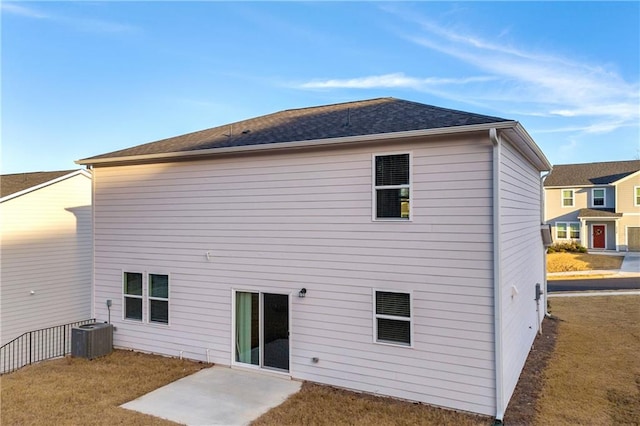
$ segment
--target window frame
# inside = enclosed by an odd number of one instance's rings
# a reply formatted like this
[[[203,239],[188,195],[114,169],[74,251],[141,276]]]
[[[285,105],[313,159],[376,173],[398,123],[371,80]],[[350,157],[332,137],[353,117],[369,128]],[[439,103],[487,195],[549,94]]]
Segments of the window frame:
[[[409,290],[387,289],[381,288],[374,288],[372,291],[372,296],[373,332],[373,343],[382,345],[406,348],[414,348],[414,317],[413,296],[413,292]],[[376,297],[378,292],[394,293],[405,294],[409,296],[409,317],[405,317],[393,315],[379,314],[377,312],[377,299]],[[410,342],[408,343],[397,342],[379,339],[378,334],[378,319],[385,319],[409,322],[409,336]]]
[[[137,323],[144,323],[145,301],[144,297],[145,291],[145,273],[134,269],[129,269],[127,270],[122,270],[122,280],[121,284],[122,298],[122,317],[123,321],[129,321]],[[141,295],[134,295],[126,293],[125,287],[126,283],[126,274],[139,274],[141,277]],[[141,300],[141,319],[127,317],[127,311],[126,307],[128,298],[133,299],[137,299]]]
[[[121,269],[122,283],[121,282],[122,301],[122,320],[128,322],[153,326],[168,327],[171,322],[171,274],[166,272],[148,271],[141,271],[135,268]],[[151,296],[150,286],[151,282],[150,275],[162,275],[167,276],[167,298],[162,298]],[[142,278],[142,296],[125,294],[125,278],[126,274],[140,274]],[[151,300],[167,301],[167,322],[151,321]],[[126,298],[134,298],[142,300],[142,312],[141,319],[130,318],[126,317]]]
[[[373,153],[372,158],[372,221],[379,222],[411,222],[413,218],[413,155],[412,151],[396,151],[392,152]],[[377,172],[376,167],[376,157],[396,156],[394,155],[408,155],[409,181],[407,184],[395,185],[376,185]],[[377,196],[378,190],[389,189],[402,189],[407,188],[409,193],[408,197],[409,201],[408,212],[408,217],[377,217]]]
[[[555,235],[557,240],[581,240],[581,229],[580,222],[570,221],[559,221],[555,223]],[[566,235],[565,237],[559,237],[559,225],[561,224],[565,225],[565,229]],[[577,229],[578,235],[577,237],[572,237],[571,225],[577,225]]]
[[[561,207],[564,208],[574,208],[575,206],[575,189],[564,188],[566,189],[560,189],[561,201]],[[571,205],[565,205],[564,203],[565,199],[564,194],[565,191],[570,191],[571,193]]]
[[[170,303],[171,281],[171,277],[169,273],[162,273],[149,272],[147,275],[147,323],[156,325],[160,325],[164,326],[169,325],[170,319],[171,318],[170,311]],[[167,276],[167,297],[163,298],[155,296],[151,296],[151,275],[163,276]],[[151,301],[157,301],[166,302],[167,306],[167,322],[153,321],[151,313],[152,306]]]
[[[634,190],[633,194],[634,200],[634,206],[636,207],[640,207],[640,186],[634,186]]]
[[[606,208],[607,206],[607,188],[592,188],[591,193],[591,207],[596,208]],[[603,191],[603,196],[597,198],[602,198],[604,204],[600,205],[596,205],[595,202],[596,197],[595,196],[595,192],[598,191]]]

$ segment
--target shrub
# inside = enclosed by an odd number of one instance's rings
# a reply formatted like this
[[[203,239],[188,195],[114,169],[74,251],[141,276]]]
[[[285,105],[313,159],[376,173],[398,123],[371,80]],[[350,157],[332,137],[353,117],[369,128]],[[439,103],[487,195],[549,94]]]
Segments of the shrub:
[[[586,253],[588,249],[581,245],[576,241],[569,242],[557,243],[547,249],[547,253],[565,252],[574,253]]]

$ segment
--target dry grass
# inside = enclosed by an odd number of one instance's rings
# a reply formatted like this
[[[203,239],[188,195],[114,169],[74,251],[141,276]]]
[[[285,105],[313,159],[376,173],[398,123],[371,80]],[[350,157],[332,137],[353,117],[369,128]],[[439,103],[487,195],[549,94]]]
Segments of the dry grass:
[[[640,419],[640,296],[557,298],[551,301],[552,314],[560,319],[555,351],[545,372],[545,385],[538,403],[538,416],[535,424],[572,425],[582,424],[597,425],[639,425]]]
[[[601,255],[581,253],[551,253],[547,255],[547,272],[551,273],[558,272],[584,271],[591,270],[609,270],[620,269],[624,256]]]
[[[451,411],[420,404],[352,392],[327,386],[318,385],[310,383],[304,383],[301,391],[293,395],[281,405],[271,410],[252,423],[252,426],[285,425],[359,425],[363,426],[376,425],[454,425],[458,426],[485,425],[493,424],[492,419],[485,417]]]
[[[0,421],[2,425],[106,425],[111,426],[119,424],[134,425],[170,425],[174,423],[118,407],[122,404],[137,398],[157,388],[207,367],[206,364],[127,351],[115,351],[110,355],[90,361],[85,359],[68,357],[29,366],[0,378],[1,392]]]

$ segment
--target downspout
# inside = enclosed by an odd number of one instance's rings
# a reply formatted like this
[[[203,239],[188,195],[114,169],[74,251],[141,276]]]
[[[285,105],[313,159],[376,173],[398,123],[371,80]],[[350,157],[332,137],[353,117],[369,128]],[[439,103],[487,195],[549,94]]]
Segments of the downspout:
[[[502,284],[501,267],[501,243],[500,233],[501,223],[500,201],[501,149],[501,143],[496,128],[489,129],[489,136],[493,146],[493,250],[494,324],[494,347],[495,369],[496,413],[495,418],[497,424],[502,424],[505,410],[504,396],[503,360],[502,323],[502,295],[501,288]]]
[[[547,294],[547,248],[543,246],[543,283],[544,305],[544,316],[550,317],[550,313],[548,311]],[[550,173],[550,171],[541,176],[540,180],[541,200],[541,224],[546,224],[546,193],[544,189],[544,181]],[[542,323],[540,322],[538,326],[539,330],[538,331],[542,334]],[[540,321],[540,318],[537,319]]]
[[[95,217],[95,190],[96,186],[95,171],[93,165],[88,165],[87,168],[91,174],[91,318],[96,318],[95,305],[96,300],[95,287]]]

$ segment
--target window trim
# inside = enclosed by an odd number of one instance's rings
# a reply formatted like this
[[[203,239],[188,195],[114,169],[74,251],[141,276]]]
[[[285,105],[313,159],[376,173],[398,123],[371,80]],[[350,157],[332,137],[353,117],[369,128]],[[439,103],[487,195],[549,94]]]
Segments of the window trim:
[[[640,186],[634,186],[633,199],[634,197],[634,206],[636,207],[640,207],[640,201],[639,203],[640,197]]]
[[[554,223],[555,231],[555,236],[557,240],[581,240],[582,228],[581,230],[580,222],[572,221],[558,221]],[[558,232],[558,224],[562,224],[566,225],[566,237],[559,237]],[[574,238],[571,237],[571,224],[578,224],[578,237]]]
[[[391,346],[405,348],[414,348],[414,316],[413,295],[413,291],[409,290],[404,290],[380,288],[372,288],[372,295],[373,337],[373,343],[381,345]],[[376,296],[377,292],[382,292],[406,294],[409,296],[409,302],[410,316],[407,318],[398,316],[381,314],[377,314],[376,305]],[[378,331],[377,322],[378,318],[402,321],[408,321],[410,326],[409,333],[410,342],[409,344],[398,342],[387,341],[378,339]]]
[[[594,208],[607,208],[607,188],[602,187],[600,188],[592,188],[591,193],[591,207]],[[603,204],[601,205],[596,205],[595,202],[595,191],[599,191],[602,190],[603,192]]]
[[[396,151],[392,152],[387,152],[373,153],[372,156],[371,166],[372,174],[371,178],[372,186],[372,221],[377,222],[411,222],[413,219],[413,155],[412,151]],[[395,155],[409,155],[409,183],[401,185],[390,185],[376,186],[376,157],[392,156]],[[377,190],[382,189],[401,189],[403,188],[409,188],[409,213],[407,218],[398,217],[396,218],[377,218]]]
[[[575,206],[575,189],[564,188],[560,190],[561,206],[563,208],[574,208]],[[571,191],[571,201],[572,201],[571,205],[565,205],[564,202],[565,199],[564,194],[565,191]]]
[[[171,283],[171,275],[168,273],[164,273],[148,272],[147,275],[147,323],[155,325],[166,326],[170,324],[170,305]],[[167,277],[167,298],[163,298],[151,296],[151,282],[150,275],[162,275]],[[156,321],[151,320],[151,300],[167,302],[167,323]]]
[[[135,324],[142,324],[151,326],[166,327],[170,326],[171,322],[171,282],[172,280],[171,273],[155,271],[151,272],[147,271],[142,271],[136,268],[121,269],[121,284],[122,310],[121,317],[123,321]],[[164,275],[168,277],[168,298],[163,298],[151,297],[149,288],[150,282],[149,275]],[[142,274],[142,296],[124,294],[124,281],[126,273]],[[151,305],[150,300],[159,300],[167,302],[167,311],[168,319],[167,323],[151,321]],[[136,298],[142,300],[142,319],[126,318],[126,297]]]
[[[135,323],[144,323],[145,314],[145,273],[141,271],[134,269],[128,269],[126,270],[122,270],[121,279],[122,309],[122,321],[129,321]],[[130,295],[125,292],[125,280],[126,274],[141,274],[141,286],[142,294],[138,296],[139,295]],[[126,317],[126,304],[127,298],[141,299],[142,303],[141,310],[141,319],[130,318]]]

